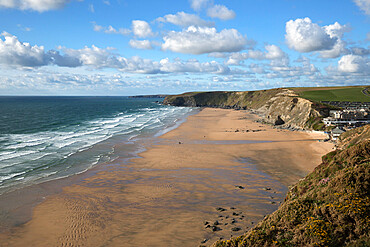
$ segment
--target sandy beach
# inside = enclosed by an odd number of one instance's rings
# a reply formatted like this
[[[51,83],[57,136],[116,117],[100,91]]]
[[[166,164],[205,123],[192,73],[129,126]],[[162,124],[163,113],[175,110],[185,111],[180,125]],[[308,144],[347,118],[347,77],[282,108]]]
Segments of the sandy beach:
[[[102,166],[92,175],[72,185],[64,187],[62,192],[50,196],[33,209],[32,219],[25,224],[13,228],[0,234],[0,246],[190,246],[209,245],[221,238],[240,235],[249,229],[266,215],[274,211],[284,199],[288,186],[297,181],[315,168],[321,161],[321,156],[332,150],[333,144],[317,141],[326,137],[322,134],[275,129],[270,126],[255,122],[256,116],[243,111],[206,108],[199,113],[190,117],[180,127],[163,135],[153,144],[147,144],[147,149],[137,158],[128,163],[119,158],[112,163]],[[218,221],[217,228],[207,227]]]

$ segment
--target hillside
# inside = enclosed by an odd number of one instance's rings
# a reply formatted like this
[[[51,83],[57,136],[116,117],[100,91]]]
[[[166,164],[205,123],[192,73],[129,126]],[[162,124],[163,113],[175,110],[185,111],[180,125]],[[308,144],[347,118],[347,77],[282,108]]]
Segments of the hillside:
[[[340,137],[343,150],[338,149],[323,156],[322,163],[311,173],[291,187],[284,202],[275,212],[268,216],[252,229],[240,237],[214,243],[213,247],[268,246],[370,246],[370,154],[369,125]]]
[[[319,130],[323,129],[324,125],[321,121],[322,118],[328,115],[330,107],[299,97],[293,90],[279,88],[279,89],[264,90],[258,91],[234,92],[199,92],[187,93],[179,95],[168,96],[164,99],[163,104],[178,106],[205,107],[234,108],[232,109],[246,109],[253,110],[261,116],[264,122],[285,127],[289,127],[303,129],[312,129]]]
[[[286,91],[286,89],[273,89],[269,90],[254,91],[238,92],[228,92],[224,91],[216,92],[193,92],[176,95],[167,96],[163,103],[168,105],[181,106],[202,107],[206,106],[209,107],[232,108],[237,109],[241,109],[258,108],[262,106],[270,99],[278,94]]]
[[[350,88],[331,88],[327,89],[323,88],[319,90],[306,90],[308,91],[296,90],[299,95],[299,96],[313,101],[338,101],[361,102],[368,102],[370,101],[370,97],[368,94],[367,88],[365,87],[352,87]]]

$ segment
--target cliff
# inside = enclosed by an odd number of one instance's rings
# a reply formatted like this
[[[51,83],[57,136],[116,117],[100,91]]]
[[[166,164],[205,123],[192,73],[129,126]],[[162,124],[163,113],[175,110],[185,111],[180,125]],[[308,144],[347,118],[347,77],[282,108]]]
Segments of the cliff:
[[[260,115],[265,122],[276,125],[281,125],[284,127],[290,127],[302,129],[310,129],[321,130],[324,126],[320,119],[328,115],[329,108],[321,104],[310,101],[302,98],[289,89],[273,89],[269,90],[254,91],[238,92],[200,92],[188,93],[177,95],[168,96],[164,99],[163,104],[178,106],[203,107],[217,107],[222,108],[245,109],[253,110]]]
[[[239,237],[214,243],[213,247],[272,246],[370,246],[370,142],[367,135],[370,126],[352,133],[353,135],[341,136],[341,142],[352,144],[350,145],[343,144],[344,149],[331,152],[324,156],[321,163],[315,170],[289,189],[284,203],[273,213],[265,218],[251,230]]]

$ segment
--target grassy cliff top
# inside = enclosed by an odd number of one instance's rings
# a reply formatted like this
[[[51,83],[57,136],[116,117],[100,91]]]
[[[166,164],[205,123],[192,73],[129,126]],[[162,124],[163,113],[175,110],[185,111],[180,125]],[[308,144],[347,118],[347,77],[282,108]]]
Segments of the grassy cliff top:
[[[370,141],[365,139],[359,134],[357,140],[351,145],[343,150],[337,150],[329,153],[323,157],[322,162],[315,170],[290,188],[285,200],[278,210],[268,216],[255,227],[243,235],[229,240],[217,242],[213,245],[218,247],[263,246],[370,246]],[[349,136],[341,138],[348,141]]]
[[[231,105],[236,102],[238,105],[253,107],[258,106],[260,107],[272,97],[276,96],[276,94],[286,91],[287,89],[292,91],[302,98],[318,102],[323,101],[331,101],[370,102],[370,86],[350,86],[348,87],[311,87],[289,88],[279,88],[266,90],[248,91],[237,92],[233,91],[222,91],[200,92],[189,92],[177,95],[171,95],[167,97],[167,101],[170,102],[179,97],[188,98],[192,97],[201,105],[205,105],[210,102],[215,105],[225,104],[227,105]]]
[[[293,88],[289,88],[299,95],[300,97],[308,99],[314,101],[338,101],[361,102],[370,102],[370,86],[348,86],[344,87],[307,87]]]
[[[287,91],[287,89],[276,88],[278,89],[263,90],[255,91],[245,91],[241,92],[231,91],[223,91],[201,92],[191,92],[185,93],[178,95],[172,95],[165,97],[164,104],[187,106],[205,106],[228,107],[233,107],[237,106],[241,108],[258,108],[262,106],[273,97],[280,93],[283,93]]]

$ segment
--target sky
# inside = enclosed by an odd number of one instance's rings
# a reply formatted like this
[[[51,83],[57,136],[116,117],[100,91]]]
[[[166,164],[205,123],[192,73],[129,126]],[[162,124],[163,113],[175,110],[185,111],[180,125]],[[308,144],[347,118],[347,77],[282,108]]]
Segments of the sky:
[[[245,91],[284,87],[303,87],[370,85],[370,0],[150,0],[0,0],[0,95],[99,95],[103,96],[157,94],[176,94],[191,91]]]

